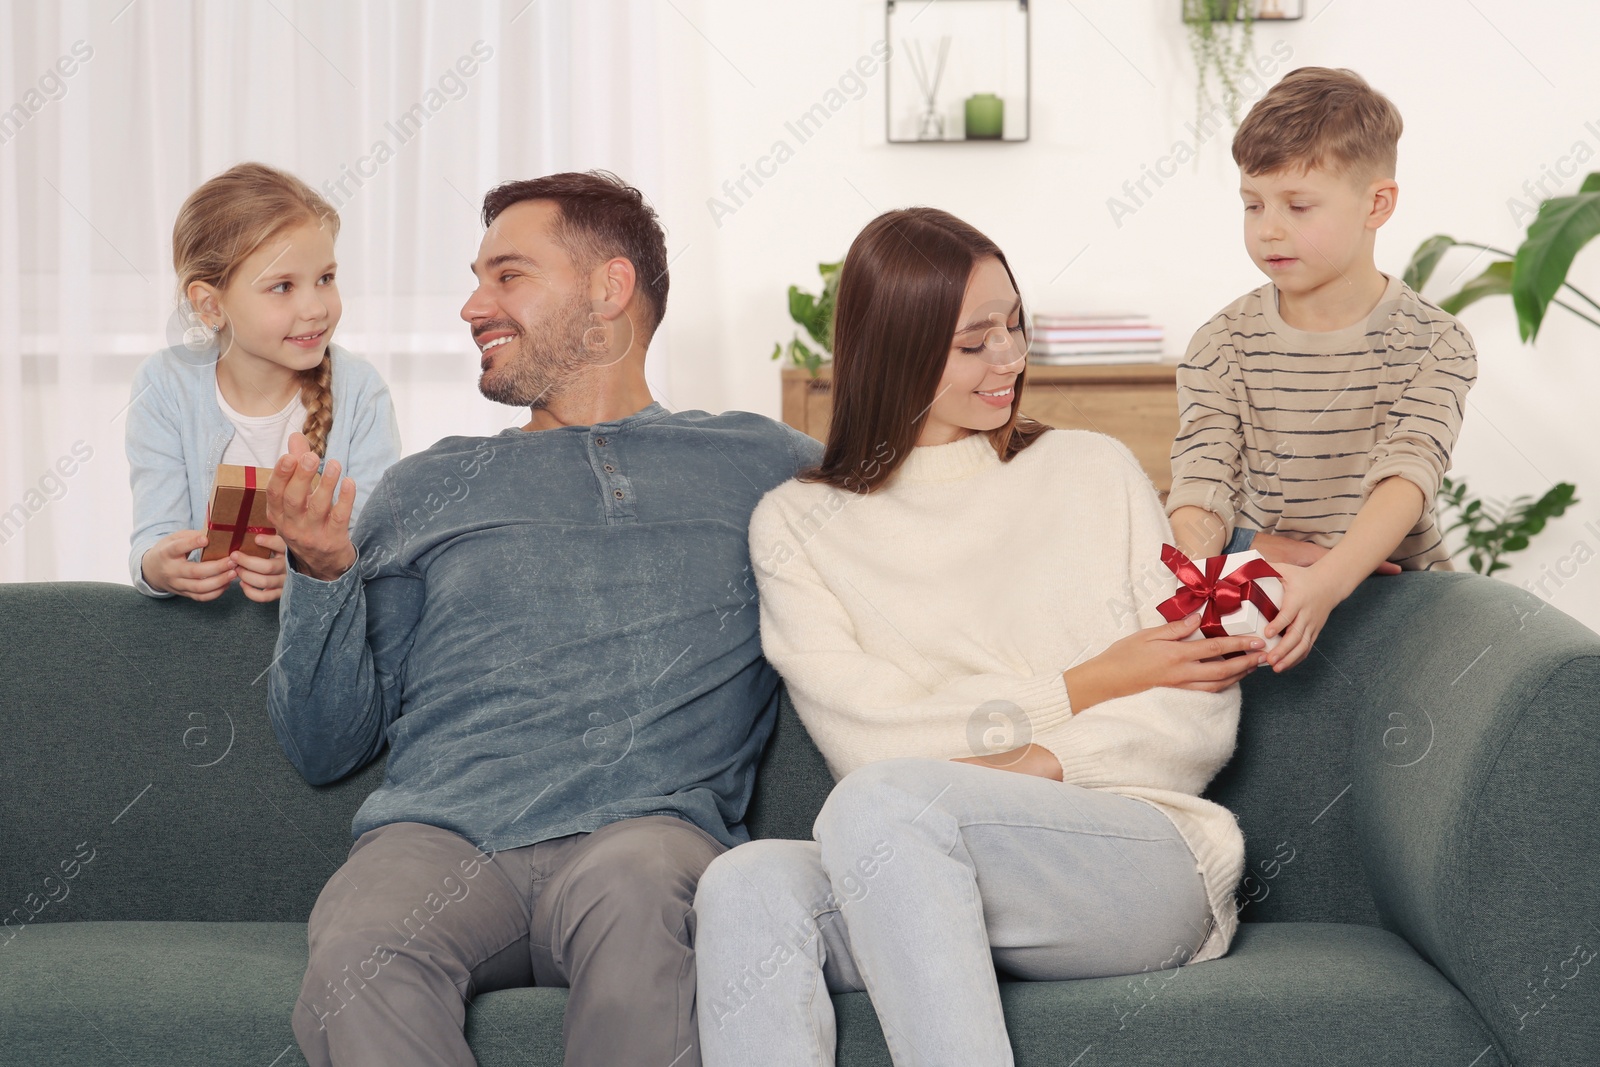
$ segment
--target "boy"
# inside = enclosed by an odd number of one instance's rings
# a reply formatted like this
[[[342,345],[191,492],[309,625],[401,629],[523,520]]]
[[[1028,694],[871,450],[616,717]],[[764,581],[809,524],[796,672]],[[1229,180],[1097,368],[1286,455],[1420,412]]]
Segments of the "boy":
[[[1166,506],[1179,548],[1192,559],[1254,547],[1284,574],[1284,605],[1265,633],[1285,637],[1267,656],[1275,672],[1286,670],[1307,656],[1329,613],[1373,570],[1452,569],[1435,512],[1435,497],[1459,431],[1467,392],[1477,375],[1473,340],[1455,319],[1374,265],[1374,236],[1395,210],[1395,154],[1403,123],[1395,106],[1352,71],[1305,66],[1289,73],[1252,108],[1233,140],[1233,156],[1240,169],[1246,251],[1271,281],[1227,306],[1195,334],[1176,374],[1181,424],[1172,448],[1173,482]]]

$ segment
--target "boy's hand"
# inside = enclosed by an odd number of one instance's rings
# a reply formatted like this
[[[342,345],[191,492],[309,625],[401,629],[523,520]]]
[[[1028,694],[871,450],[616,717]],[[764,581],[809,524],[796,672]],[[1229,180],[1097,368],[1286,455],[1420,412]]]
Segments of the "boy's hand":
[[[1346,593],[1337,580],[1325,569],[1280,563],[1274,565],[1283,578],[1283,603],[1276,617],[1269,623],[1264,632],[1268,638],[1281,633],[1282,639],[1278,645],[1267,653],[1267,660],[1275,672],[1281,673],[1295,666],[1308,655],[1332,610],[1343,600]]]
[[[280,599],[285,578],[287,558],[287,544],[278,535],[254,534],[256,544],[271,551],[273,555],[268,560],[240,552],[231,553],[230,558],[237,567],[241,590],[248,599],[264,603]]]
[[[1284,563],[1300,567],[1308,567],[1327,555],[1330,550],[1315,543],[1281,535],[1258,532],[1254,537],[1250,547],[1260,553],[1263,558],[1274,564]],[[1399,574],[1402,569],[1395,563],[1384,560],[1373,573],[1383,575]]]

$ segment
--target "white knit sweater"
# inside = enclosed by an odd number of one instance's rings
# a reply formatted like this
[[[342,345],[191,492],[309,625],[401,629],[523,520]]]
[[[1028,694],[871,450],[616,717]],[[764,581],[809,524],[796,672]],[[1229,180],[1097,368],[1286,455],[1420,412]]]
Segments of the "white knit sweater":
[[[1243,871],[1244,842],[1232,813],[1198,795],[1233,753],[1240,706],[1238,686],[1217,693],[1158,687],[1072,712],[1062,673],[1138,629],[1165,623],[1154,607],[1176,584],[1158,556],[1172,532],[1153,486],[1126,445],[1101,433],[1054,429],[1004,464],[982,433],[944,445],[916,447],[886,485],[865,496],[793,479],[768,492],[751,516],[750,549],[758,586],[763,653],[784,679],[794,706],[836,779],[869,762],[896,757],[954,758],[1037,743],[1060,760],[1066,782],[1134,797],[1166,812],[1196,856],[1212,907],[1213,927],[1191,963],[1224,955],[1237,925],[1234,892]]]

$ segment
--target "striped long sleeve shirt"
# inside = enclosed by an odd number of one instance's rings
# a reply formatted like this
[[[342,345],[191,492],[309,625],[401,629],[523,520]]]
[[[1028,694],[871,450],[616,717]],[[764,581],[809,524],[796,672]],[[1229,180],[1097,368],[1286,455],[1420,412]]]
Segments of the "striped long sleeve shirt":
[[[1467,393],[1476,378],[1476,352],[1470,335],[1455,318],[1422,298],[1399,278],[1386,275],[1389,284],[1365,321],[1336,331],[1308,332],[1287,325],[1278,314],[1276,287],[1269,282],[1229,305],[1196,332],[1176,375],[1181,424],[1172,449],[1173,484],[1165,506],[1168,514],[1187,504],[1210,510],[1226,524],[1290,536],[1328,547],[1336,544],[1376,485],[1394,475],[1415,483],[1425,497],[1421,517],[1390,558],[1404,569],[1450,569],[1434,502],[1461,426]]]

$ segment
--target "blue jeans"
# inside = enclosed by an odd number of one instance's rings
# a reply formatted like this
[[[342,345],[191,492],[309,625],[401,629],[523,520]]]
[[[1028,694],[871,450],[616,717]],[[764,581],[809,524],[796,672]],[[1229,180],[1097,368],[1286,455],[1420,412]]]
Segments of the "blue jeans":
[[[813,841],[760,840],[740,845],[713,860],[700,878],[695,899],[699,1026],[705,1067],[830,1065],[835,1062],[836,1032],[830,993],[866,989],[871,997],[896,1067],[939,1064],[990,1067],[1014,1063],[999,999],[997,967],[1018,979],[1055,980],[1122,975],[1182,964],[1209,934],[1209,904],[1195,858],[1165,813],[1136,799],[1032,776],[944,760],[904,758],[872,763],[840,779],[815,822]]]
[[[1250,548],[1257,530],[1246,528],[1234,527],[1229,541],[1219,554],[1228,554],[1245,551]]]

